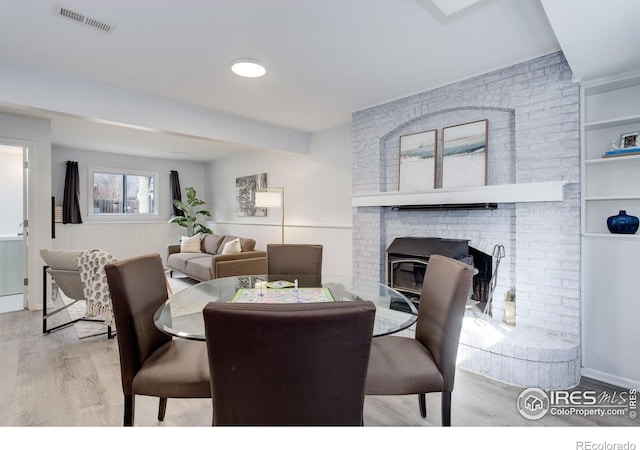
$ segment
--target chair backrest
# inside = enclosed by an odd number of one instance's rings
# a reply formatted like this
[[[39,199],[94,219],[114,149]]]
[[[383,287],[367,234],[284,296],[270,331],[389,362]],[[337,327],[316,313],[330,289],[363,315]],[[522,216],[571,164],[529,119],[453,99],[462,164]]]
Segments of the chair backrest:
[[[75,300],[81,300],[85,299],[78,262],[82,251],[68,250],[57,250],[41,249],[40,252],[42,258],[49,267],[47,271],[55,282],[58,287],[69,298]]]
[[[153,317],[156,311],[168,298],[165,275],[161,258],[159,254],[151,254],[119,261],[105,265],[105,270],[110,292],[117,332],[117,336],[120,358],[122,382],[124,394],[132,394],[132,380],[144,361],[158,348],[171,340],[170,336],[157,329],[153,322]]]
[[[267,244],[267,270],[269,280],[284,280],[293,281],[297,278],[300,286],[319,286],[321,282],[323,245],[310,244]]]
[[[445,391],[453,390],[457,352],[465,308],[470,291],[474,272],[472,267],[459,261],[439,255],[430,255],[422,288],[416,326],[416,339],[429,349],[444,378]]]
[[[210,369],[215,425],[361,425],[365,383],[374,323],[375,306],[369,301],[293,304],[210,303],[203,310]]]

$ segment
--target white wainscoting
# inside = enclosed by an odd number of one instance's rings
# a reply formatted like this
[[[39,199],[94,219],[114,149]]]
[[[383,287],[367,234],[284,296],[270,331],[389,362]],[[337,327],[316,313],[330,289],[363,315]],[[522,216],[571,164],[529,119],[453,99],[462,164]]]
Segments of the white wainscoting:
[[[351,276],[352,272],[352,224],[326,224],[292,225],[285,224],[285,243],[302,243],[323,245],[323,274]],[[265,250],[268,243],[281,243],[281,224],[261,223],[257,217],[256,223],[246,223],[215,222],[210,225],[216,234],[228,234],[256,239],[256,249]]]
[[[81,224],[56,224],[56,238],[52,240],[52,248],[62,250],[77,250],[100,249],[112,254],[116,259],[124,259],[150,253],[159,253],[166,262],[167,245],[178,243],[179,236],[184,234],[184,228],[165,222],[138,222],[116,223],[99,223],[89,222]]]
[[[159,253],[166,262],[167,245],[178,243],[178,239],[185,229],[176,225],[163,222],[130,222],[126,223],[56,224],[56,238],[52,240],[52,248],[66,250],[100,249],[109,252],[118,260],[149,253]],[[306,243],[323,245],[323,273],[335,275],[352,275],[352,228],[350,224],[285,225],[285,243]],[[267,243],[281,243],[281,224],[214,222],[209,224],[215,234],[227,234],[256,239],[256,249],[266,250]]]

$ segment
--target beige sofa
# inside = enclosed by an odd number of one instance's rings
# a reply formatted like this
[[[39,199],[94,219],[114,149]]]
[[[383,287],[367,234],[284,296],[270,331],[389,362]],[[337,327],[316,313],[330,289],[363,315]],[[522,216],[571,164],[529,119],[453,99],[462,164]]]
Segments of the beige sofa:
[[[224,248],[227,243],[237,238],[236,236],[226,236],[211,234],[206,234],[200,244],[200,252],[181,252],[181,244],[168,245],[167,268],[184,274],[198,281],[206,281],[217,278],[241,275],[252,275],[265,274],[267,270],[266,252],[254,249],[256,243],[254,239],[240,238],[241,253],[222,254]]]

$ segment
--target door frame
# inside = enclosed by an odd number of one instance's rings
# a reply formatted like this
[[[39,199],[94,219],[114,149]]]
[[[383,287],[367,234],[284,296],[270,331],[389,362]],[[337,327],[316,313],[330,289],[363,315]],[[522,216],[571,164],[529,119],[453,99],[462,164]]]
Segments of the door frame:
[[[29,194],[31,186],[31,181],[29,175],[29,164],[35,148],[35,143],[29,141],[17,140],[0,137],[0,145],[22,148],[23,173],[22,171],[23,197],[23,221],[26,221],[27,226],[23,226],[23,271],[23,308],[28,309],[29,301],[29,234]]]

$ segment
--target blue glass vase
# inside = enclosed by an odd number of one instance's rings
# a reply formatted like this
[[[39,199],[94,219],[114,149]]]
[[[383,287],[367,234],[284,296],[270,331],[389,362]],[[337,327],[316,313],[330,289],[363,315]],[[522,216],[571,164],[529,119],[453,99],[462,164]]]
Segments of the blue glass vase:
[[[637,216],[627,215],[625,210],[620,210],[618,215],[612,216],[607,219],[607,227],[611,233],[620,234],[635,234],[639,227],[639,220]]]

